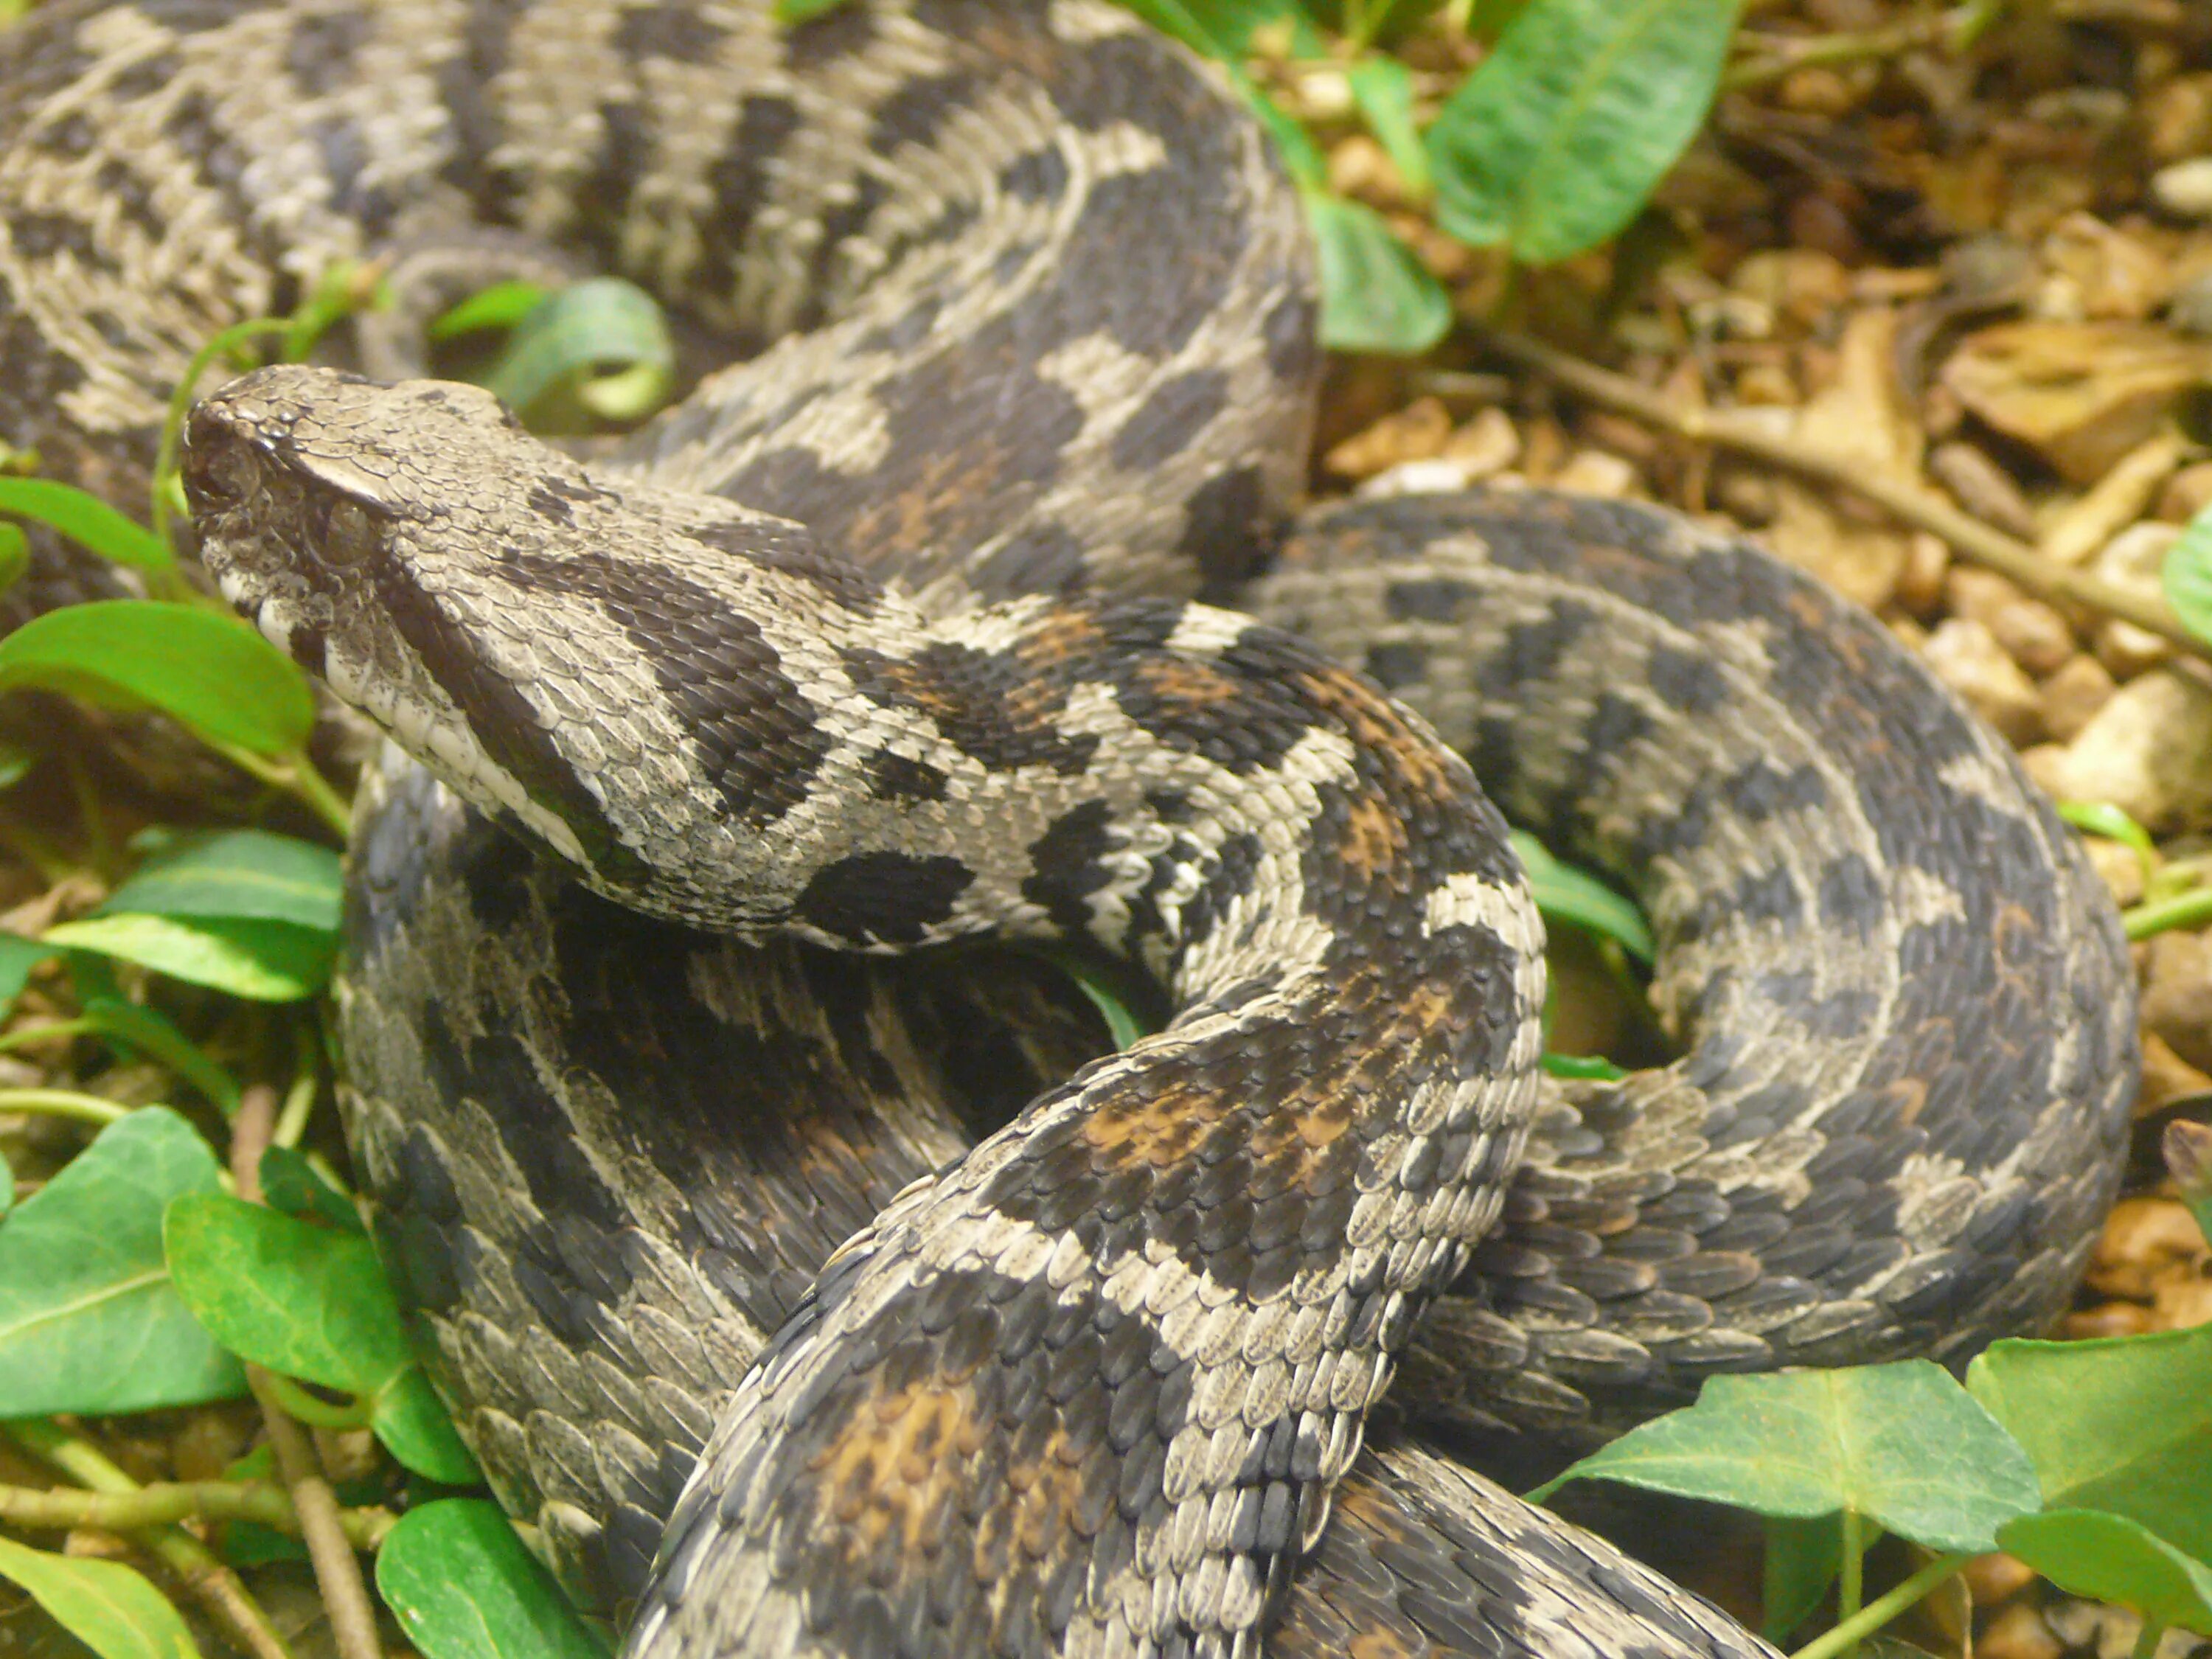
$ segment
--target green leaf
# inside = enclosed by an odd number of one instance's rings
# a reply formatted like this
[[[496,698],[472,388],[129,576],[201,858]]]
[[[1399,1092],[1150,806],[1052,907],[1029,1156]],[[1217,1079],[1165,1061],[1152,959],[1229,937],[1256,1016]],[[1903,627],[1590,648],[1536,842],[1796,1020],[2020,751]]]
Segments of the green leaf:
[[[106,1127],[89,1146],[0,1224],[0,1418],[61,1413],[112,1413],[234,1397],[245,1390],[242,1373],[188,1312],[171,1282],[161,1249],[161,1212],[173,1200],[216,1192],[220,1178],[213,1154],[185,1120],[165,1108],[149,1106]]]
[[[775,0],[773,12],[775,21],[786,27],[794,26],[825,14],[849,3],[849,0]]]
[[[2199,510],[2165,556],[2161,568],[2162,585],[2167,600],[2182,623],[2200,638],[2212,641],[2212,505]]]
[[[581,282],[550,295],[520,320],[484,384],[519,410],[527,411],[559,394],[574,397],[593,416],[610,420],[632,419],[649,412],[666,390],[674,368],[674,349],[659,306],[644,290],[620,278],[601,277]]]
[[[1540,840],[1524,831],[1515,830],[1510,837],[1527,873],[1536,905],[1547,921],[1565,921],[1618,942],[1630,955],[1648,964],[1653,960],[1656,948],[1649,926],[1638,907],[1595,876],[1555,858]]]
[[[514,327],[547,296],[547,289],[539,283],[518,279],[492,283],[468,297],[431,322],[425,331],[433,342],[445,341],[472,331]],[[842,0],[827,0],[827,5],[841,3]]]
[[[1851,1510],[1907,1539],[1942,1551],[1989,1552],[1997,1527],[2040,1504],[2033,1471],[2020,1446],[1941,1368],[1923,1359],[1843,1370],[1711,1378],[1694,1405],[1647,1423],[1575,1465],[1537,1493],[1539,1498],[1573,1478],[1598,1478],[1733,1504],[1765,1515],[1809,1518]]]
[[[198,1659],[198,1651],[179,1613],[141,1574],[118,1563],[56,1555],[0,1538],[0,1573],[26,1590],[56,1622],[102,1659]]]
[[[335,951],[335,937],[328,933],[275,921],[211,917],[189,921],[167,916],[120,914],[93,916],[51,927],[43,937],[50,943],[131,961],[182,980],[212,987],[249,1000],[282,1002],[314,995],[327,981]]]
[[[354,1205],[344,1194],[331,1185],[296,1149],[273,1144],[264,1150],[258,1170],[264,1201],[272,1208],[301,1220],[318,1221],[344,1232],[366,1236],[366,1230]]]
[[[28,539],[19,526],[10,522],[0,521],[0,592],[11,587],[28,571],[30,559]]]
[[[298,666],[247,625],[193,604],[114,599],[65,606],[39,617],[0,641],[0,692],[20,689],[56,690],[105,707],[159,708],[204,738],[270,757],[294,754],[303,747],[314,723],[314,700]]]
[[[1296,0],[1123,0],[1128,9],[1200,53],[1225,63],[1239,63],[1258,29],[1285,20],[1310,30],[1310,20]]]
[[[1694,135],[1715,95],[1737,13],[1735,0],[1535,0],[1504,30],[1494,50],[1449,98],[1427,133],[1442,228],[1474,246],[1505,245],[1517,259],[1540,264],[1565,259],[1607,239],[1628,223]]]
[[[1426,200],[1433,188],[1428,157],[1414,120],[1412,72],[1395,58],[1376,55],[1352,65],[1346,77],[1355,102],[1369,130],[1387,153],[1415,202]]]
[[[607,1647],[573,1611],[546,1569],[525,1548],[499,1508],[485,1500],[457,1498],[436,1501],[410,1510],[386,1536],[376,1559],[377,1587],[409,1639],[426,1659],[606,1659]]]
[[[208,1331],[234,1353],[273,1370],[356,1395],[372,1395],[414,1363],[396,1303],[368,1238],[320,1227],[236,1198],[213,1193],[181,1199],[170,1206],[163,1236],[179,1293]]]
[[[0,1220],[3,1220],[15,1204],[15,1188],[12,1168],[3,1158],[0,1158]]]
[[[1602,1056],[1571,1055],[1547,1050],[1540,1057],[1540,1063],[1547,1074],[1559,1079],[1575,1080],[1619,1081],[1629,1074],[1625,1069]]]
[[[30,975],[40,964],[57,954],[53,947],[10,933],[0,933],[0,1018],[9,1012],[27,983]]]
[[[483,1480],[482,1473],[418,1364],[399,1373],[378,1393],[372,1410],[372,1426],[378,1437],[404,1467],[425,1478],[448,1486],[472,1486]]]
[[[333,934],[338,927],[343,898],[339,855],[328,848],[295,838],[252,830],[239,830],[197,837],[150,860],[112,892],[92,914],[139,913],[179,917],[246,918],[279,921]]]
[[[1998,1534],[2002,1547],[2071,1594],[2131,1607],[2160,1626],[2179,1626],[2203,1634],[2212,1634],[2212,1567],[2178,1549],[2143,1527],[2124,1516],[2090,1510],[2066,1509],[2024,1516],[2008,1523]]]
[[[1815,1612],[1839,1570],[1843,1542],[1839,1513],[1810,1517],[1765,1516],[1761,1634],[1778,1644]]]
[[[1322,291],[1320,337],[1324,346],[1337,351],[1419,355],[1437,343],[1451,326],[1451,304],[1442,285],[1376,211],[1361,204],[1310,190],[1305,193],[1308,220],[1316,242]]]
[[[145,569],[168,569],[176,562],[168,547],[157,535],[124,515],[97,496],[70,485],[49,479],[0,477],[0,512],[45,524],[95,554],[119,564]]]
[[[228,1117],[236,1112],[242,1091],[236,1079],[159,1012],[84,983],[94,976],[79,972],[82,1015],[101,1038],[127,1046],[161,1062],[189,1082]],[[106,973],[104,958],[79,957],[72,960],[78,969],[93,963]]]
[[[1968,1368],[1966,1389],[2027,1449],[2049,1507],[2094,1508],[2128,1516],[2200,1560],[2212,1558],[2212,1325],[2173,1331],[2066,1343],[2012,1340],[1996,1342]]]
[[[2155,846],[2148,831],[2120,807],[2106,801],[2068,800],[2056,802],[2057,809],[2063,820],[2084,832],[2122,842],[2146,860],[2155,857]]]

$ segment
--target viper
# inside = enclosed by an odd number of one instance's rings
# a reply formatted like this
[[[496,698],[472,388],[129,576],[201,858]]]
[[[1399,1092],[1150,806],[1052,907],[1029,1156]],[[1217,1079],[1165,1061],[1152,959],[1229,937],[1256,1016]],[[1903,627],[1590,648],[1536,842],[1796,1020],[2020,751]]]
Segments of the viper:
[[[765,5],[574,0],[58,1],[8,34],[0,70],[0,439],[123,501],[148,482],[165,400],[202,341],[237,318],[281,312],[338,261],[375,261],[415,311],[498,276],[605,265],[650,286],[675,317],[696,384],[626,439],[552,447],[372,319],[343,366],[264,368],[205,397],[185,427],[182,475],[201,562],[226,598],[393,742],[362,786],[338,994],[346,1127],[383,1252],[464,1437],[578,1600],[622,1619],[634,1654],[1749,1654],[1769,1650],[1693,1596],[1488,1482],[1448,1454],[1471,1436],[1601,1437],[1728,1370],[1968,1352],[2056,1308],[2114,1188],[2136,1064],[2131,973],[2113,915],[2074,843],[2009,755],[1871,618],[1741,541],[1649,507],[1523,491],[1296,508],[1319,359],[1301,207],[1249,116],[1184,52],[1093,0],[883,0],[779,27]],[[1540,1072],[1544,939],[1498,810],[1634,893],[1659,943],[1650,994],[1679,1057],[1614,1082],[1554,1083]],[[1158,988],[1161,1027],[1116,1053],[1017,947],[1041,942],[1116,957]],[[42,541],[36,592],[84,579]]]

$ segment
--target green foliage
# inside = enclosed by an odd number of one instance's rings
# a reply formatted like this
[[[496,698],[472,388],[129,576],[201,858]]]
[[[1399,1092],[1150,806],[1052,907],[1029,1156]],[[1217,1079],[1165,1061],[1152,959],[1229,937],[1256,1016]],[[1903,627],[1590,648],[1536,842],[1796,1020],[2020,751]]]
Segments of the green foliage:
[[[0,1573],[29,1594],[59,1625],[102,1659],[198,1659],[198,1651],[180,1615],[145,1578],[129,1567],[116,1563],[52,1554],[0,1538]]]
[[[73,605],[47,612],[0,640],[0,692],[32,689],[58,691],[106,708],[158,710],[213,744],[276,759],[302,751],[314,720],[313,699],[298,668],[253,629],[229,616],[195,604],[113,599]]]
[[[1615,234],[1630,222],[1699,126],[1716,92],[1735,19],[1735,5],[1714,0],[1536,0],[1504,31],[1493,52],[1446,102],[1427,135],[1437,182],[1438,223],[1474,246],[1504,245],[1519,259],[1541,264],[1571,257]]]
[[[1766,1515],[1810,1519],[1850,1512],[1909,1539],[1944,1551],[1988,1551],[2003,1522],[2035,1509],[2041,1498],[2027,1455],[1946,1371],[1924,1359],[1852,1369],[1712,1378],[1693,1406],[1647,1423],[1576,1464],[1543,1490],[1547,1494],[1570,1479],[1598,1478],[1737,1505]]]
[[[477,1471],[422,1379],[396,1303],[369,1240],[359,1231],[319,1226],[276,1210],[215,1193],[181,1199],[170,1206],[164,1231],[169,1263],[179,1296],[203,1325],[229,1351],[256,1364],[356,1397],[370,1426],[402,1464],[444,1484],[471,1484]]]
[[[570,1611],[545,1568],[525,1549],[498,1507],[483,1500],[447,1498],[411,1510],[388,1535],[377,1559],[376,1585],[407,1636],[427,1659],[606,1659],[607,1645]]]
[[[2162,586],[2168,602],[2181,622],[2198,637],[2212,641],[2212,505],[2199,510],[2166,555],[2161,566]]]
[[[1593,874],[1556,859],[1536,836],[1515,830],[1511,842],[1528,876],[1535,903],[1548,922],[1563,922],[1584,928],[1601,939],[1612,940],[1640,963],[1650,964],[1656,949],[1648,923],[1637,906]]]
[[[2008,1524],[1998,1534],[2001,1547],[2065,1589],[2077,1595],[2133,1607],[2155,1630],[2177,1626],[2212,1635],[2212,1567],[2176,1548],[2147,1528],[2120,1516],[2088,1510],[2057,1510],[2021,1517]]]
[[[0,1227],[0,1417],[125,1412],[232,1397],[243,1391],[243,1375],[187,1310],[173,1285],[162,1249],[162,1214],[170,1201],[216,1193],[219,1177],[215,1157],[187,1121],[165,1109],[148,1107],[113,1124],[39,1192],[16,1206]]]
[[[562,429],[594,422],[623,422],[642,418],[663,400],[672,380],[676,353],[659,304],[637,286],[617,277],[585,280],[548,295],[523,313],[483,383],[542,429]]]
[[[97,555],[118,563],[149,570],[169,569],[176,562],[166,542],[95,496],[62,483],[38,478],[0,477],[0,512],[46,524]]]
[[[0,1018],[10,1011],[38,966],[57,954],[53,947],[17,935],[0,933]]]

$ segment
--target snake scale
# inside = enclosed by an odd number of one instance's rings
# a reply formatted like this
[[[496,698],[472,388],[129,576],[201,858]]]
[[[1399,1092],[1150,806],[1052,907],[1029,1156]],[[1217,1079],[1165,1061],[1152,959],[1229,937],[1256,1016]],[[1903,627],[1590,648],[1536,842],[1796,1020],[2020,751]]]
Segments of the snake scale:
[[[635,1654],[1742,1655],[1771,1651],[1690,1594],[1485,1480],[1443,1448],[1521,1430],[1584,1441],[1688,1395],[1715,1371],[1969,1352],[2057,1307],[2113,1188],[2136,1064],[2130,965],[2101,890],[2006,750],[1868,617],[1743,544],[1650,508],[1528,492],[1356,503],[1294,516],[1318,362],[1300,208],[1251,119],[1182,52],[1092,0],[880,0],[781,29],[753,0],[56,1],[0,39],[0,440],[125,502],[146,484],[163,399],[216,328],[288,307],[333,260],[371,257],[441,298],[453,276],[600,264],[652,286],[702,356],[697,387],[635,436],[568,453],[527,437],[480,392],[310,368],[259,370],[203,401],[186,428],[185,483],[204,564],[230,599],[398,743],[364,781],[339,994],[348,1130],[383,1250],[465,1435],[576,1597],[625,1620]],[[1636,893],[1662,945],[1651,994],[1680,1058],[1612,1084],[1540,1078],[1541,932],[1480,777],[1503,811]],[[1170,1017],[1127,1052],[1004,945],[905,953],[970,937],[1085,941],[1156,979]],[[39,539],[33,591],[67,592],[85,573]],[[392,347],[363,329],[356,362],[391,379]]]

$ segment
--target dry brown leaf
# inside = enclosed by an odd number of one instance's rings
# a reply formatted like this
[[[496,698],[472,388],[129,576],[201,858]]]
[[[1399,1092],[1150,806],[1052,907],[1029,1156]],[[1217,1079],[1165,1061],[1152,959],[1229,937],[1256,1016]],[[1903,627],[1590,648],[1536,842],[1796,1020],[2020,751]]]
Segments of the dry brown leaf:
[[[1995,325],[1968,336],[1944,365],[1940,380],[1966,407],[1992,427],[2036,448],[2063,474],[2077,484],[2088,485],[2156,433],[2179,398],[2212,378],[2212,342],[2185,339],[2162,329],[2137,324],[2025,322]]]

